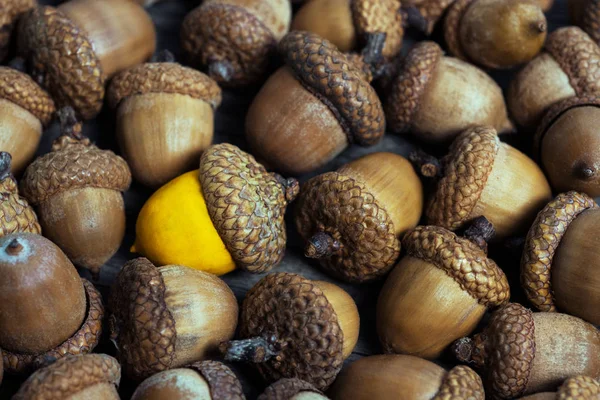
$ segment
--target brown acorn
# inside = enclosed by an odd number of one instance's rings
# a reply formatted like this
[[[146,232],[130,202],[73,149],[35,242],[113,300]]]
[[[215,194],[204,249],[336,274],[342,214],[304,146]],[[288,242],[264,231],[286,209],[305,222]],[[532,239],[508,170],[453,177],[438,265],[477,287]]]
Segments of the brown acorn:
[[[587,34],[577,27],[565,27],[556,30],[549,35],[545,44],[544,51],[527,64],[512,80],[509,86],[507,94],[507,102],[511,115],[520,126],[530,129],[534,129],[547,111],[552,105],[562,100],[575,96],[583,96],[587,94],[596,94],[600,92],[600,48]]]
[[[288,32],[292,13],[289,0],[207,0],[185,17],[181,30],[182,47],[192,65],[205,67],[209,76],[220,85],[234,87],[257,83],[268,72],[279,40]]]
[[[246,117],[246,137],[250,146],[258,157],[263,159],[271,168],[293,175],[303,174],[315,170],[334,158],[353,142],[366,147],[375,144],[382,138],[385,131],[385,119],[381,103],[375,91],[365,79],[364,72],[351,62],[331,43],[315,34],[293,31],[284,37],[279,46],[287,64],[270,77],[254,99]]]
[[[406,231],[415,227],[420,219],[423,206],[423,192],[422,185],[410,162],[401,156],[390,153],[373,153],[346,164],[335,172],[329,172],[310,179],[302,188],[297,208],[296,225],[298,231],[306,243],[305,256],[317,259],[325,270],[335,276],[350,282],[364,282],[382,277],[392,268],[398,258],[401,246],[399,239]]]
[[[534,161],[516,149],[500,141],[494,129],[490,127],[476,127],[467,130],[457,137],[446,156],[442,161],[443,167],[442,177],[437,184],[437,189],[427,208],[426,213],[428,223],[452,230],[458,230],[471,220],[479,216],[484,216],[494,225],[497,240],[526,232],[538,212],[551,198],[550,187],[543,173]]]
[[[572,23],[581,27],[596,43],[600,43],[600,3],[596,0],[568,0],[569,11],[571,20]]]
[[[501,88],[485,73],[472,65],[458,59],[444,56],[442,50],[435,42],[423,41],[414,46],[401,65],[401,69],[391,85],[386,104],[386,115],[389,128],[396,133],[404,133],[409,132],[422,141],[441,144],[449,142],[466,129],[475,125],[490,125],[501,133],[512,131],[513,127],[508,117]]]
[[[53,364],[37,371],[26,380],[12,400],[61,400],[65,399],[74,400],[120,400],[117,390],[121,377],[121,369],[116,359],[104,354],[87,354],[89,355],[69,356],[59,360]]]
[[[459,339],[453,346],[454,353],[461,362],[471,363],[484,372],[487,395],[495,399],[511,399],[521,396],[555,389],[567,378],[578,375],[587,375],[595,379],[600,378],[600,332],[592,325],[576,317],[558,313],[535,313],[516,303],[509,303],[494,312],[484,331],[469,338]]]
[[[85,354],[91,352],[97,344],[101,334],[104,311],[100,294],[91,283],[79,277],[76,270],[64,253],[54,244],[40,235],[28,233],[21,233],[0,237],[0,274],[4,277],[0,282],[0,343],[5,371],[22,374],[30,373],[55,359],[70,355]]]
[[[375,355],[359,359],[343,369],[330,391],[331,399],[338,400],[352,399],[357,400],[393,400],[400,399],[423,400],[484,400],[485,395],[481,379],[471,368],[464,366],[457,366],[448,371],[432,362],[416,357],[405,355]]]
[[[140,65],[120,73],[112,81],[107,95],[109,103],[117,110],[117,133],[121,149],[131,168],[134,178],[147,186],[158,187],[187,171],[195,168],[202,152],[211,145],[214,131],[214,112],[221,102],[221,90],[215,82],[203,73],[177,64],[172,59],[161,62],[154,62]]]
[[[40,142],[43,130],[50,122],[55,111],[54,103],[48,94],[32,80],[29,76],[14,69],[6,67],[0,67],[0,122],[0,151],[8,152],[13,156],[12,167],[13,173],[18,174],[26,167],[33,158]]]
[[[336,285],[322,281],[312,281],[291,273],[272,273],[260,280],[247,294],[243,302],[240,320],[240,335],[243,339],[224,343],[220,346],[226,360],[253,362],[266,380],[271,382],[284,378],[298,378],[311,384],[319,390],[325,390],[333,381],[340,370],[343,362],[352,352],[357,342],[359,330],[359,315],[355,303],[347,293]]]
[[[131,400],[190,400],[194,399],[203,400],[245,400],[241,383],[233,372],[225,365],[216,361],[201,361],[183,367],[160,372],[148,378],[139,385],[133,395]]]
[[[137,258],[126,263],[118,275],[111,291],[109,306],[112,314],[109,320],[112,341],[116,344],[119,351],[119,358],[127,375],[134,379],[143,379],[153,374],[169,369],[180,367],[206,358],[216,349],[219,344],[232,338],[236,329],[238,314],[237,302],[233,293],[225,283],[215,275],[178,265],[169,265],[158,268],[145,258]]]
[[[258,398],[257,400],[328,400],[328,398],[311,384],[302,380],[295,378],[283,378],[270,385]]]
[[[105,81],[118,72],[145,61],[154,53],[156,42],[156,35],[153,22],[144,9],[133,1],[113,0],[72,0],[61,4],[56,8],[49,6],[37,7],[25,16],[21,25],[19,35],[19,51],[29,62],[34,76],[49,92],[60,107],[69,106],[73,107],[79,116],[89,120],[98,114],[103,104]]]
[[[13,34],[19,18],[28,11],[37,5],[37,0],[0,0],[0,62],[4,61],[9,51],[12,41]]]
[[[534,394],[529,396],[523,397],[519,400],[596,400],[600,398],[600,382],[587,376],[583,376],[579,375],[566,380],[556,392],[546,392]]]

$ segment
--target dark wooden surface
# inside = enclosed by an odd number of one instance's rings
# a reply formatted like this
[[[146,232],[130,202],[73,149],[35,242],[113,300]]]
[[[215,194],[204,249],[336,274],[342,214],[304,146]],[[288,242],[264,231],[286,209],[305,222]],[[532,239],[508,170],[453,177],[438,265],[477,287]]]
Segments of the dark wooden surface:
[[[361,285],[352,285],[333,280],[318,269],[316,265],[303,257],[301,243],[288,217],[288,246],[285,258],[275,270],[299,273],[309,278],[334,282],[346,290],[356,301],[361,315],[361,329],[358,343],[347,363],[364,356],[381,353],[375,329],[375,307],[381,282]],[[223,103],[216,113],[215,142],[229,142],[245,148],[244,129],[244,116],[257,87],[240,91],[225,91]],[[128,251],[134,240],[136,218],[140,209],[152,192],[135,182],[128,192],[124,194],[127,214],[127,232],[119,252],[104,266],[97,284],[105,296],[109,292],[110,285],[124,263],[135,256]],[[179,42],[179,27],[186,13],[197,5],[198,1],[168,0],[148,8],[158,30],[158,49],[170,49],[177,57],[180,53]],[[343,154],[320,171],[315,171],[312,175],[336,168],[349,161],[371,152],[388,151],[406,156],[414,147],[412,140],[389,134],[378,145],[368,148],[353,147],[346,150]],[[101,147],[118,151],[115,140],[114,115],[106,106],[96,120],[85,122],[84,132]],[[223,277],[241,302],[248,289],[264,276],[251,274],[241,271],[235,271]],[[258,374],[249,366],[236,366],[235,368],[244,384],[246,395],[253,400],[265,386]],[[549,15],[551,31],[568,23],[566,0],[558,0]],[[518,299],[518,280],[515,273],[518,269],[518,257],[503,257],[497,260],[515,284],[510,286]],[[52,142],[59,134],[56,122],[46,132],[38,154],[43,154],[49,151]],[[0,399],[8,399],[18,387],[19,381],[9,377],[0,389]],[[504,89],[513,71],[491,73]],[[123,398],[129,398],[135,386],[123,378],[121,390]],[[114,349],[105,339],[97,351],[114,354]],[[404,50],[418,37],[409,32]],[[41,0],[40,3],[56,5],[61,1]],[[83,276],[91,278],[85,271],[80,271]],[[310,176],[301,176],[299,180],[304,181]],[[496,254],[505,253],[500,249],[496,249]],[[441,359],[442,365],[450,361]]]

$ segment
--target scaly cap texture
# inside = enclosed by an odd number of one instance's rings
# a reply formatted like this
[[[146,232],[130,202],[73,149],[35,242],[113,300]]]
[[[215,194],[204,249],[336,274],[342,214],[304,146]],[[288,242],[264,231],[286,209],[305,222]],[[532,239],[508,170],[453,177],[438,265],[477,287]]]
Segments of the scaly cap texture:
[[[575,376],[566,380],[557,392],[557,400],[595,400],[600,399],[600,382],[590,377],[584,376]]]
[[[7,55],[11,40],[14,28],[19,17],[26,12],[36,6],[36,0],[0,0],[0,62],[4,61],[4,60]]]
[[[453,368],[447,373],[438,392],[432,400],[485,400],[485,394],[482,381],[479,375],[469,367],[460,365]]]
[[[245,400],[241,383],[231,369],[221,362],[208,360],[194,363],[185,367],[197,371],[208,383],[210,390],[211,400]]]
[[[290,400],[296,395],[302,392],[312,392],[323,395],[322,393],[311,384],[300,379],[294,378],[285,378],[279,380],[271,385],[259,396],[257,400]]]
[[[584,0],[583,10],[582,15],[582,19],[580,22],[581,27],[596,43],[600,43],[600,0]]]
[[[386,37],[384,46],[382,53],[385,58],[391,59],[399,53],[401,49],[404,32],[403,21],[401,13],[401,4],[400,0],[352,0],[351,5],[354,24],[357,31],[358,37],[363,37],[367,34],[380,33],[385,33]]]
[[[461,59],[466,60],[467,58],[462,48],[460,37],[459,39],[460,25],[462,18],[471,4],[475,1],[473,0],[455,0],[449,7],[444,24],[444,38],[449,50],[452,55]]]
[[[0,98],[11,102],[21,107],[29,112],[39,119],[42,125],[46,126],[50,123],[52,116],[56,110],[54,103],[50,96],[36,83],[27,75],[14,69],[6,67],[0,67]]]

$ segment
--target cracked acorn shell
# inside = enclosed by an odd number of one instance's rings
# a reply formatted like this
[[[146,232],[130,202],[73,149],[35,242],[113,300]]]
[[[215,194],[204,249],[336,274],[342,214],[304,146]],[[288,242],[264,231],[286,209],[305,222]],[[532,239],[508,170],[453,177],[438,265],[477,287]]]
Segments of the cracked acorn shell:
[[[271,68],[272,59],[278,42],[288,32],[292,13],[289,0],[207,0],[185,17],[181,30],[182,47],[191,65],[205,67],[209,76],[222,86],[237,87],[256,83],[262,79]]]
[[[567,379],[556,392],[543,392],[520,398],[520,400],[597,400],[600,396],[600,382],[590,377],[579,375],[568,379]]]
[[[214,131],[214,112],[221,102],[221,90],[215,82],[203,73],[182,66],[174,62],[154,62],[140,65],[120,73],[112,81],[107,95],[109,103],[117,110],[117,133],[121,149],[131,168],[134,178],[147,186],[158,187],[179,175],[194,168],[202,152],[211,145]]]
[[[578,318],[566,314],[541,312],[536,314],[516,303],[509,303],[494,312],[484,331],[469,338],[459,339],[453,346],[454,352],[459,361],[473,364],[485,373],[484,381],[488,396],[497,399],[511,399],[525,395],[556,389],[565,379],[578,375],[587,375],[595,379],[600,378],[600,330]]]
[[[133,1],[113,0],[72,0],[61,4],[56,8],[48,6],[37,7],[24,17],[19,34],[19,53],[29,60],[33,69],[32,73],[39,79],[60,107],[71,106],[82,119],[90,119],[98,114],[103,104],[106,80],[118,72],[145,61],[153,54],[156,44],[156,35],[152,21],[144,9]]]
[[[328,398],[311,384],[302,380],[295,378],[283,378],[270,385],[258,398],[257,400],[328,400]]]
[[[160,372],[150,377],[140,384],[132,396],[132,400],[191,400],[195,399],[210,400],[245,400],[242,386],[235,374],[224,364],[217,361],[201,361],[183,367]]]
[[[467,130],[457,137],[443,161],[443,176],[437,184],[437,189],[426,211],[428,224],[441,226],[453,231],[461,228],[472,219],[483,215],[492,223],[496,231],[496,239],[502,239],[525,232],[535,218],[536,214],[551,198],[551,189],[543,173],[534,161],[516,149],[500,141],[493,128],[487,127],[476,127]]]
[[[352,363],[341,372],[329,393],[334,400],[343,400],[347,399],[360,400],[393,400],[400,399],[423,400],[484,400],[485,396],[481,379],[471,368],[464,366],[457,366],[448,371],[432,362],[416,357],[404,355],[375,355],[362,358]]]
[[[298,232],[306,243],[305,256],[317,259],[324,270],[338,278],[352,282],[364,282],[382,277],[391,269],[397,260],[401,248],[399,238],[408,230],[416,226],[421,217],[423,205],[423,187],[409,160],[392,153],[379,152],[364,156],[343,166],[335,172],[329,172],[310,179],[302,188],[297,207],[295,221]]]
[[[97,344],[101,334],[104,311],[100,294],[91,283],[79,277],[76,270],[63,252],[54,244],[40,235],[29,233],[21,233],[0,237],[0,273],[4,277],[0,282],[0,327],[0,343],[5,371],[20,374],[29,373],[45,365],[52,360],[71,355],[90,353]]]
[[[444,56],[442,50],[436,43],[429,41],[421,41],[413,47],[402,64],[398,74],[391,84],[385,107],[387,122],[391,130],[396,133],[404,133],[409,132],[421,141],[439,144],[448,143],[464,130],[472,126],[483,125],[492,126],[501,133],[508,132],[514,129],[508,117],[501,88],[482,70],[456,58]]]
[[[246,117],[246,137],[251,149],[273,169],[294,175],[310,172],[322,166],[334,158],[353,142],[367,147],[379,142],[385,131],[385,118],[381,103],[375,91],[366,80],[364,72],[346,58],[333,44],[313,33],[294,31],[285,36],[279,44],[279,48],[287,64],[271,76],[254,99]]]
[[[206,358],[215,350],[219,344],[232,338],[236,329],[238,314],[237,302],[230,288],[219,278],[212,274],[177,265],[169,265],[158,268],[145,258],[137,258],[126,263],[118,275],[111,291],[109,305],[111,312],[109,323],[112,341],[116,344],[119,351],[119,359],[127,376],[140,380],[162,371],[187,365]]]
[[[12,167],[13,173],[17,174],[21,172],[33,158],[40,142],[43,130],[50,122],[55,111],[55,106],[53,101],[47,93],[27,75],[14,69],[0,66],[0,151],[9,152],[13,156]]]
[[[77,356],[69,356],[59,360],[53,364],[37,371],[26,380],[12,400],[116,400],[120,399],[117,389],[121,378],[121,369],[116,359],[104,354],[89,354]]]
[[[0,0],[0,63],[4,61],[8,54],[13,40],[12,39],[19,18],[28,11],[37,5],[37,0]]]

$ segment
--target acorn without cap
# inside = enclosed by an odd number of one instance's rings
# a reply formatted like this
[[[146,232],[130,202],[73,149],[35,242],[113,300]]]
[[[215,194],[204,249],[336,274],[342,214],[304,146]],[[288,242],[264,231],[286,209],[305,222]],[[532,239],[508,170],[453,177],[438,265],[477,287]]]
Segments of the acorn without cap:
[[[101,334],[104,311],[100,294],[91,283],[79,277],[76,270],[64,253],[54,244],[40,235],[28,233],[21,233],[0,237],[0,274],[4,277],[0,282],[0,341],[5,371],[22,374],[29,373],[56,359],[71,355],[90,353],[97,344]]]
[[[297,208],[296,227],[306,243],[305,256],[319,260],[322,267],[332,275],[351,282],[362,282],[379,278],[390,270],[398,258],[401,246],[399,239],[406,231],[416,226],[421,217],[423,202],[422,184],[409,161],[399,155],[380,152],[362,157],[343,166],[335,172],[329,172],[311,179],[302,188]]]
[[[247,294],[243,302],[240,320],[240,335],[243,339],[223,343],[220,347],[227,361],[252,361],[266,380],[271,382],[284,378],[298,378],[311,384],[319,390],[325,390],[333,381],[340,370],[344,361],[352,352],[357,342],[359,330],[359,315],[355,303],[347,293],[336,285],[322,281],[312,281],[291,273],[272,273],[260,280]]]
[[[579,375],[568,379],[567,379],[556,392],[543,392],[520,398],[520,400],[597,400],[600,396],[600,382],[590,377]]]
[[[328,400],[328,398],[311,384],[302,380],[295,378],[284,378],[279,380],[267,387],[263,393],[259,396],[257,400]]]
[[[221,102],[221,90],[213,80],[200,72],[177,64],[167,54],[167,59],[161,62],[154,62],[140,65],[120,73],[112,81],[107,95],[109,103],[117,110],[117,133],[122,151],[130,166],[135,179],[148,186],[156,187],[195,167],[202,152],[211,145],[214,131],[214,112]]]
[[[287,65],[281,68],[270,77],[254,99],[246,118],[246,137],[251,149],[273,169],[294,175],[306,173],[322,166],[334,158],[353,142],[366,147],[375,144],[382,138],[385,131],[385,119],[381,103],[375,91],[365,79],[365,74],[330,42],[312,33],[293,31],[284,37],[279,46]]]
[[[2,11],[0,14],[0,62],[3,62],[9,52],[10,47],[12,43],[13,34],[19,18],[25,13],[37,5],[37,0],[0,0],[0,8]]]

